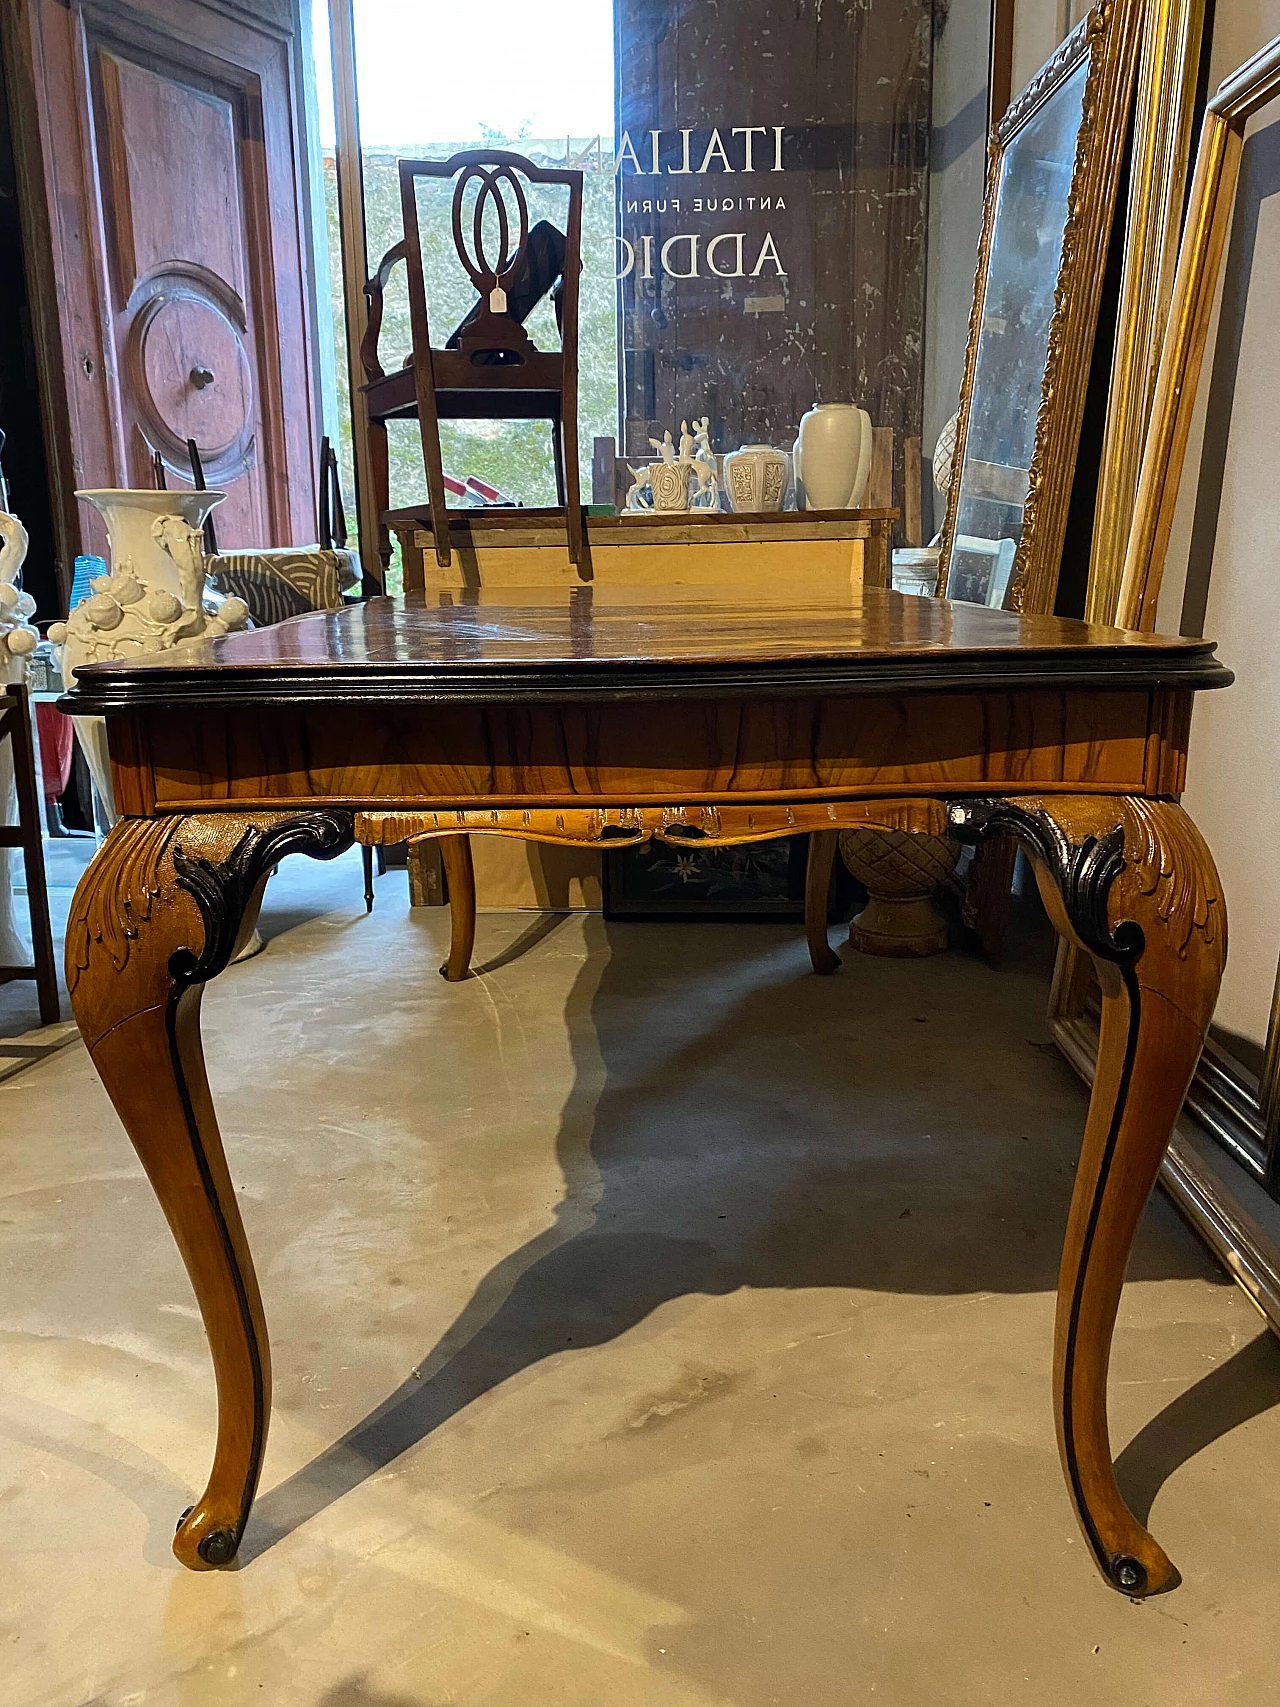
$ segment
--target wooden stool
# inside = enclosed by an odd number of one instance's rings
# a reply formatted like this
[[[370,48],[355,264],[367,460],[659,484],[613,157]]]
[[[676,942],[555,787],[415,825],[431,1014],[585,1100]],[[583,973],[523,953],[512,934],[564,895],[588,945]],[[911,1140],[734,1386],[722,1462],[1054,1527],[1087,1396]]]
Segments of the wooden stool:
[[[35,966],[0,966],[0,984],[23,979],[36,980],[41,1024],[55,1024],[61,1017],[46,884],[41,831],[42,815],[26,686],[12,683],[0,695],[0,739],[12,742],[18,810],[17,826],[0,825],[0,849],[21,848],[23,855]]]

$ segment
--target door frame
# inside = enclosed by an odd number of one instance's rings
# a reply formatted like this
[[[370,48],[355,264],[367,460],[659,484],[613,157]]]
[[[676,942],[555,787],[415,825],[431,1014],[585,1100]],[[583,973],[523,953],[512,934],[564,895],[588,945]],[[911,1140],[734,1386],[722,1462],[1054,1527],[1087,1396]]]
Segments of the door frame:
[[[246,175],[254,175],[261,208],[274,204],[270,159],[291,159],[293,221],[272,217],[269,230],[256,229],[254,337],[267,510],[275,543],[301,543],[313,534],[318,447],[311,193],[304,152],[307,125],[298,62],[297,0],[189,0],[0,0],[0,36],[13,119],[13,138],[50,482],[58,581],[65,606],[77,553],[103,546],[96,518],[83,513],[75,488],[129,484],[118,374],[110,338],[112,281],[103,276],[101,214],[94,169],[97,152],[85,33],[112,38],[124,49],[155,48],[157,33],[180,41],[213,82],[226,83],[225,67],[232,62],[247,72],[241,98]],[[304,332],[301,373],[282,375],[276,303],[285,292],[296,293]],[[57,102],[57,135],[49,124],[50,92],[70,90],[75,100]],[[301,379],[307,407],[299,409],[295,389]],[[273,288],[264,289],[262,265],[269,265]]]

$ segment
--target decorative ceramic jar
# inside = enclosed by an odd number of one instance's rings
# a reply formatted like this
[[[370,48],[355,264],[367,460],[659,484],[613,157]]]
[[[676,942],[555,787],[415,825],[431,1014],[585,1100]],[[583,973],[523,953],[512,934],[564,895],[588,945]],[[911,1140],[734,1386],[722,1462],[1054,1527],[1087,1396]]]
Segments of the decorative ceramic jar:
[[[204,520],[225,493],[111,489],[76,492],[104,515],[110,544],[111,573],[90,583],[94,595],[78,605],[66,622],[50,626],[49,636],[60,648],[63,680],[70,688],[75,670],[83,664],[157,653],[195,636],[214,636],[247,626],[248,609],[241,599],[210,597],[205,582],[202,529]],[[104,719],[79,717],[72,720],[103,808],[115,817]]]
[[[746,445],[724,457],[724,469],[726,488],[733,511],[740,513],[772,512],[782,508],[787,481],[787,458],[785,453],[766,445]]]
[[[801,420],[794,456],[798,507],[814,510],[856,509],[863,499],[870,471],[872,448],[872,425],[867,412],[850,403],[822,403],[807,411]]]
[[[893,551],[891,577],[893,589],[898,592],[923,597],[934,597],[936,593],[939,574],[940,547],[902,547]]]

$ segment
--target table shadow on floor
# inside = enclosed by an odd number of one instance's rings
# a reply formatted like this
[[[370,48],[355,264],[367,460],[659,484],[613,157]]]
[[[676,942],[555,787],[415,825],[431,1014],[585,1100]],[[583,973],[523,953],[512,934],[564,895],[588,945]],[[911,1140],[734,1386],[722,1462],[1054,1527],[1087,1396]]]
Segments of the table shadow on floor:
[[[937,1295],[1053,1291],[1084,1113],[1080,1087],[1046,1041],[1043,981],[1019,965],[998,974],[947,958],[921,966],[850,961],[839,980],[813,978],[792,933],[780,929],[764,960],[727,926],[698,929],[607,924],[595,918],[585,925],[591,952],[565,1005],[570,1036],[599,1053],[580,1067],[562,1116],[557,1148],[568,1191],[554,1225],[498,1263],[414,1373],[332,1446],[258,1499],[238,1559],[243,1566],[508,1380],[551,1356],[601,1345],[627,1332],[672,1298],[753,1289],[837,1288]],[[1263,1349],[1246,1348],[1150,1422],[1123,1455],[1135,1500],[1149,1499],[1180,1462],[1221,1433],[1280,1399],[1280,1377]],[[1130,1264],[1129,1279],[1223,1277],[1163,1202],[1145,1221]]]

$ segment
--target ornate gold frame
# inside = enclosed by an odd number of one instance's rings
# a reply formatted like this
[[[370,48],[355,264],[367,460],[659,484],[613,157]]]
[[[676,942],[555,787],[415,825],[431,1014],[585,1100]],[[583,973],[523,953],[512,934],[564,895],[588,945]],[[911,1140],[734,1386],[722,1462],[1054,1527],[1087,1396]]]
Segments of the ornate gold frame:
[[[1133,513],[1143,444],[1149,422],[1161,350],[1168,317],[1191,152],[1193,113],[1203,42],[1206,0],[1146,0],[1127,203],[1123,266],[1085,605],[1085,620],[1111,625],[1115,617],[1126,542]]]
[[[1280,93],[1280,39],[1280,35],[1222,82],[1206,109],[1168,317],[1153,328],[1163,334],[1147,429],[1136,415],[1130,418],[1143,443],[1125,555],[1104,562],[1095,548],[1088,615],[1123,627],[1151,631],[1155,625],[1159,593],[1211,317],[1233,209],[1247,120]],[[1188,1095],[1187,1107],[1232,1157],[1274,1197],[1280,1197],[1280,969],[1269,1016],[1262,1072],[1255,1088],[1232,1057],[1210,1038]],[[1280,1334],[1280,1264],[1274,1244],[1182,1134],[1175,1130],[1160,1176],[1161,1183],[1273,1327]],[[1086,1080],[1093,1080],[1098,1027],[1090,1008],[1090,980],[1083,958],[1061,945],[1047,1015],[1056,1044]],[[1152,0],[1154,4],[1195,5],[1198,0]]]
[[[1083,62],[1088,66],[1067,218],[1022,527],[1006,601],[1014,610],[1051,611],[1055,594],[1101,293],[1103,269],[1097,263],[1109,234],[1120,177],[1143,8],[1140,0],[1100,0],[1008,109],[991,137],[983,221],[961,399],[954,465],[942,538],[939,595],[945,595],[964,472],[964,459],[1004,154],[1018,132]]]
[[[1221,84],[1206,108],[1183,241],[1179,255],[1167,331],[1156,381],[1150,428],[1145,439],[1132,524],[1128,536],[1116,618],[1120,627],[1152,631],[1211,314],[1233,209],[1247,120],[1280,93],[1280,37],[1276,37]]]

